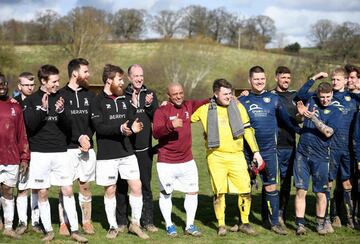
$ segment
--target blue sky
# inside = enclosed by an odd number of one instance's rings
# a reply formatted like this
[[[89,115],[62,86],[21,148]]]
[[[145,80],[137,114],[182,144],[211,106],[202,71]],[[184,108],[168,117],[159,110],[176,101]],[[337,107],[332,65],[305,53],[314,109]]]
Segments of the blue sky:
[[[149,0],[145,1],[123,0],[50,0],[0,0],[0,21],[7,20],[13,18],[20,20],[29,20],[34,18],[36,12],[48,9],[56,10],[60,15],[65,15],[73,8],[79,6],[91,6],[111,12],[115,12],[120,8],[133,8],[144,9],[153,14],[160,10],[167,9],[175,10],[192,4],[205,6],[209,9],[224,7],[229,11],[244,17],[249,17],[262,14],[270,17],[274,20],[279,36],[283,36],[286,43],[298,42],[303,46],[309,46],[310,42],[307,37],[311,25],[320,19],[330,19],[337,23],[348,21],[360,23],[360,0],[253,0],[194,0],[190,1],[186,0]],[[275,38],[275,46],[278,38]],[[150,33],[147,35],[154,35]]]

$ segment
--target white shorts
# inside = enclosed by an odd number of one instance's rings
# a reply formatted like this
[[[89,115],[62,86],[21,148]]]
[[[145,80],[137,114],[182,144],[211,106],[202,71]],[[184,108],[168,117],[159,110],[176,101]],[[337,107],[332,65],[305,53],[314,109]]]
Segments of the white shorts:
[[[18,177],[19,165],[0,165],[0,183],[2,183],[10,187],[15,187],[17,182]]]
[[[198,192],[199,188],[198,183],[198,172],[196,164],[194,160],[183,163],[169,163],[157,162],[157,170],[160,186],[160,191],[165,190],[166,194],[171,194],[175,190],[180,191],[185,193]]]
[[[74,168],[69,159],[67,152],[55,152],[51,153],[35,152],[31,152],[31,156],[29,172],[29,188],[34,189],[44,189],[48,188],[52,185],[57,186],[71,186],[74,176]]]
[[[74,180],[78,179],[82,182],[87,182],[94,181],[95,179],[96,157],[95,150],[91,149],[87,152],[83,152],[79,149],[68,149],[67,152],[68,156],[70,160],[73,165],[75,171],[74,174]]]
[[[126,157],[114,159],[106,160],[97,160],[96,165],[96,182],[98,185],[105,186],[115,185],[117,181],[118,177],[118,173],[120,173],[121,178],[127,180],[133,180],[140,179],[140,175],[139,170],[138,163],[137,159],[135,155],[131,155]]]

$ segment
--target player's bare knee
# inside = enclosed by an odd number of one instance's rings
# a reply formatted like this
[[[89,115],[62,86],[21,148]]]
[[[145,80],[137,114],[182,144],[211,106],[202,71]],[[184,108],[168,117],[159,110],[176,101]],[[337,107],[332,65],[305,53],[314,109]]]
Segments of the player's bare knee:
[[[90,187],[90,183],[88,182],[80,182],[79,180],[79,192],[84,196],[90,196],[91,194]]]
[[[116,185],[109,185],[111,186],[106,186],[105,189],[105,197],[110,198],[111,198],[115,197],[116,187]]]
[[[347,180],[342,182],[343,187],[345,190],[349,190],[353,188],[352,187],[350,180]]]
[[[13,198],[13,189],[15,188],[5,185],[6,184],[2,184],[1,189],[2,187],[2,195],[5,199],[12,200]]]
[[[135,196],[141,196],[142,194],[142,185],[140,179],[136,180],[128,180],[128,182],[130,189],[132,195]]]
[[[73,195],[72,186],[62,186],[61,189],[62,194],[65,196],[71,196]]]
[[[48,200],[48,189],[41,189],[39,190],[38,191],[38,199],[40,202],[44,202]]]
[[[23,197],[27,196],[29,191],[27,190],[18,190],[18,195],[17,193],[18,197]]]
[[[268,185],[264,187],[266,192],[272,192],[276,190],[276,184],[270,184],[272,185]]]
[[[307,192],[303,189],[297,189],[296,193],[296,197],[301,199],[305,199],[306,195]]]

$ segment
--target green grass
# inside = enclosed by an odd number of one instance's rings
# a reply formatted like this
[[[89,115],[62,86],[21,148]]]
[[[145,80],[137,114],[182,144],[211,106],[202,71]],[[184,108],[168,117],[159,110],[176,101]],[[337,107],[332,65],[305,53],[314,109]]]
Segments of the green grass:
[[[225,78],[232,82],[235,87],[240,88],[248,88],[247,73],[250,67],[257,65],[264,67],[267,77],[268,89],[275,87],[274,72],[277,66],[282,65],[288,66],[292,70],[293,82],[292,87],[296,88],[300,87],[310,73],[322,70],[328,71],[329,67],[326,63],[319,67],[319,64],[313,65],[314,60],[296,56],[268,52],[234,48],[212,43],[190,42],[185,42],[183,49],[177,48],[183,44],[179,42],[170,43],[176,48],[172,51],[164,56],[190,65],[193,69],[197,69],[207,62],[211,65],[209,72],[201,81],[196,89],[202,89],[202,92],[194,92],[195,97],[202,95],[210,96],[211,90],[211,83],[218,78]],[[146,83],[152,88],[156,82],[158,90],[157,93],[164,93],[167,83],[171,82],[167,77],[161,76],[161,71],[168,63],[162,63],[161,60],[166,60],[161,51],[164,45],[170,45],[165,42],[148,42],[146,43],[121,43],[107,44],[98,57],[90,59],[90,83],[95,84],[102,84],[101,77],[102,71],[104,64],[109,63],[115,64],[121,66],[125,71],[130,64],[137,63],[143,65],[146,71],[145,76]],[[46,63],[53,64],[59,68],[61,85],[65,85],[68,81],[67,72],[67,63],[71,58],[66,55],[59,46],[53,45],[20,45],[15,47],[15,53],[18,57],[17,64],[12,69],[12,73],[7,75],[11,76],[15,80],[17,75],[24,71],[30,71],[36,74],[40,66]],[[12,83],[11,88],[15,87]]]
[[[315,198],[314,194],[310,192],[307,198],[307,208],[306,212],[307,226],[309,230],[307,235],[299,237],[295,235],[294,212],[294,191],[293,189],[288,209],[288,223],[289,235],[285,236],[279,236],[261,227],[260,204],[261,199],[259,190],[254,192],[250,221],[260,235],[256,237],[249,237],[241,233],[228,233],[226,237],[218,237],[216,234],[217,224],[212,205],[212,194],[205,156],[204,144],[201,125],[196,123],[193,127],[193,153],[198,166],[200,187],[199,196],[199,203],[195,223],[203,233],[203,236],[199,238],[194,238],[182,235],[185,224],[185,214],[183,206],[183,194],[176,192],[173,195],[173,220],[178,229],[179,236],[177,238],[169,239],[166,234],[162,217],[158,205],[159,189],[155,167],[153,167],[153,177],[152,184],[153,188],[155,225],[161,230],[154,234],[150,233],[151,243],[163,243],[167,242],[178,243],[218,243],[222,242],[233,243],[272,243],[276,242],[289,243],[357,243],[359,236],[359,232],[353,231],[344,227],[340,229],[336,229],[334,234],[331,234],[324,237],[318,235],[315,231]],[[93,198],[93,220],[96,231],[96,235],[87,237],[91,243],[138,243],[144,242],[132,234],[120,234],[117,239],[109,241],[105,237],[108,226],[105,213],[103,201],[103,188],[92,184]],[[52,219],[53,225],[56,235],[54,243],[71,243],[69,238],[60,237],[58,234],[57,189],[53,187],[50,192],[50,200],[52,211]],[[231,226],[237,222],[237,200],[235,196],[227,196],[226,225]],[[41,235],[29,231],[23,235],[22,240],[16,241],[11,240],[0,235],[0,243],[39,243]],[[79,208],[77,213],[81,214]],[[77,192],[77,186],[74,191]]]

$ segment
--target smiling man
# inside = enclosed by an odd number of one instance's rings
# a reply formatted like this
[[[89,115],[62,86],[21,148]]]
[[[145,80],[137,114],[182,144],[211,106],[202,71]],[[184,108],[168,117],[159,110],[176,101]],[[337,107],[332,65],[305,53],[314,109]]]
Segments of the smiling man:
[[[28,97],[25,101],[25,105],[24,116],[28,134],[31,153],[31,157],[29,175],[29,187],[38,193],[38,204],[40,215],[45,231],[45,236],[42,241],[51,241],[54,237],[53,229],[51,223],[51,214],[50,205],[48,199],[48,192],[51,185],[61,187],[61,191],[64,197],[64,208],[68,215],[69,223],[71,227],[71,238],[79,242],[87,242],[87,239],[81,236],[78,231],[78,221],[74,197],[72,189],[72,183],[74,171],[66,152],[66,136],[64,132],[68,127],[64,110],[64,100],[58,92],[60,76],[59,71],[55,66],[47,64],[40,67],[38,74],[38,78],[41,84],[40,89]]]
[[[136,110],[136,115],[143,124],[144,126],[142,131],[131,136],[130,140],[135,150],[135,154],[139,165],[141,184],[142,182],[143,205],[141,221],[141,226],[150,232],[154,232],[158,231],[153,222],[153,198],[151,188],[152,164],[153,159],[152,144],[152,123],[154,112],[158,106],[158,102],[155,93],[144,85],[144,72],[141,66],[137,64],[133,64],[128,69],[128,76],[130,83],[125,90],[125,94],[126,98]],[[127,213],[128,200],[127,202],[128,187],[126,181],[120,178],[119,177],[117,184],[117,190],[116,194],[117,200],[117,219],[119,226],[119,231],[125,230],[128,222]]]
[[[157,169],[160,186],[160,192],[159,205],[161,212],[166,224],[166,231],[169,236],[177,236],[176,228],[171,219],[172,205],[172,191],[177,190],[185,193],[184,207],[186,212],[186,221],[185,234],[193,236],[199,236],[202,234],[194,224],[195,217],[198,203],[198,173],[196,164],[193,158],[192,151],[191,122],[191,116],[196,109],[207,102],[207,99],[195,101],[193,100],[184,100],[184,91],[182,85],[178,83],[172,83],[168,85],[167,92],[169,102],[164,106],[159,107],[155,112],[153,126],[153,134],[154,138],[159,140]]]
[[[264,69],[259,66],[255,66],[249,69],[249,81],[251,88],[249,95],[240,97],[240,101],[246,109],[250,118],[250,122],[255,131],[256,140],[259,146],[261,155],[266,163],[266,171],[261,173],[261,178],[263,182],[262,205],[262,218],[264,226],[269,228],[271,223],[271,230],[276,233],[282,235],[288,234],[285,226],[279,224],[279,195],[277,189],[277,176],[278,172],[277,149],[277,143],[278,123],[282,122],[292,133],[301,131],[295,122],[290,119],[287,112],[280,102],[279,96],[265,90],[266,84],[266,77]],[[249,164],[251,157],[251,151],[245,144],[245,154]],[[271,215],[271,221],[268,220],[268,211]]]
[[[251,198],[250,179],[248,171],[248,167],[244,155],[243,148],[244,138],[250,147],[256,161],[261,165],[262,160],[250,121],[246,110],[242,104],[236,103],[232,93],[232,85],[224,79],[216,79],[213,84],[213,88],[214,96],[210,102],[200,107],[192,116],[192,122],[201,121],[206,137],[208,167],[214,196],[214,209],[216,217],[218,221],[218,236],[226,236],[225,219],[225,194],[229,193],[238,195],[238,206],[240,213],[242,224],[239,228],[240,231],[250,235],[256,235],[255,230],[249,225],[249,216],[251,204]]]
[[[351,152],[351,139],[353,131],[353,123],[355,120],[357,110],[358,112],[359,99],[357,94],[352,93],[345,89],[347,81],[348,75],[345,69],[340,67],[334,69],[331,75],[332,85],[333,90],[332,105],[336,106],[341,111],[340,115],[341,119],[338,125],[338,129],[332,140],[330,147],[330,155],[331,157],[329,173],[330,188],[326,194],[329,202],[330,198],[330,191],[332,186],[332,182],[336,179],[337,184],[334,191],[334,196],[330,205],[332,221],[332,226],[337,227],[341,227],[341,222],[339,217],[340,203],[343,201],[346,206],[348,225],[349,228],[354,228],[353,217],[353,206],[351,190],[352,190],[351,175],[352,166],[354,165],[354,158]],[[298,91],[297,95],[301,100],[305,100],[314,95],[309,90],[315,82],[315,81],[324,77],[328,77],[328,74],[324,72],[320,72],[307,81]],[[326,218],[326,229],[333,231],[331,227],[330,220]],[[326,213],[327,218],[328,210]]]
[[[287,126],[281,120],[278,123],[277,148],[277,154],[280,179],[279,208],[279,223],[284,226],[286,221],[286,209],[290,198],[292,171],[293,173],[293,166],[296,149],[296,136],[295,132],[288,130]],[[275,74],[276,88],[270,92],[278,95],[281,105],[285,108],[291,119],[291,120],[296,121],[297,108],[294,100],[296,96],[296,91],[289,89],[292,81],[292,76],[291,71],[288,67],[280,66],[276,68]]]
[[[19,234],[12,229],[14,214],[14,202],[13,191],[18,179],[18,174],[26,174],[30,157],[29,146],[25,129],[22,109],[19,104],[11,102],[8,96],[8,83],[2,73],[0,73],[0,150],[1,154],[0,161],[0,206],[2,205],[4,212],[4,230],[2,235],[16,239],[20,238]],[[0,218],[1,223],[0,225],[2,228],[2,218]],[[27,201],[26,195],[25,200]]]
[[[93,147],[93,142],[92,138],[94,130],[91,124],[90,106],[95,96],[95,92],[88,90],[90,73],[89,70],[89,62],[82,58],[78,58],[71,60],[68,64],[68,72],[69,80],[68,84],[59,91],[65,102],[64,106],[68,121],[71,126],[67,132],[67,153],[75,170],[75,176],[74,180],[79,183],[79,193],[78,198],[80,207],[82,214],[82,223],[83,231],[87,234],[95,234],[94,228],[91,222],[92,202],[92,197],[90,187],[90,182],[95,180],[95,172],[96,156]],[[64,220],[62,200],[60,195],[59,211],[60,225],[59,231],[60,235],[70,235]]]
[[[296,191],[295,205],[296,223],[297,226],[296,235],[302,235],[306,233],[304,216],[306,204],[306,196],[309,186],[310,176],[312,176],[312,189],[315,194],[317,199],[316,206],[316,226],[317,232],[321,235],[325,235],[330,232],[325,219],[327,201],[326,192],[328,191],[330,154],[329,156],[331,139],[338,128],[341,117],[341,111],[335,106],[331,105],[333,95],[332,86],[326,82],[321,82],[318,87],[316,93],[307,99],[307,107],[300,106],[299,111],[305,118],[303,126],[303,132],[300,137],[294,163],[294,175]],[[325,73],[320,73],[315,79],[323,77]]]
[[[128,136],[142,131],[143,125],[135,116],[135,112],[133,108],[125,98],[124,93],[124,71],[118,66],[108,64],[104,66],[102,78],[104,85],[103,93],[98,94],[91,105],[91,117],[92,123],[96,131],[97,147],[98,145],[96,168],[96,183],[105,188],[104,201],[106,216],[110,227],[106,236],[109,240],[116,238],[118,234],[118,225],[116,219],[116,199],[115,195],[116,189],[116,184],[119,173],[122,179],[126,180],[130,188],[129,201],[131,209],[131,223],[128,230],[143,239],[147,239],[150,237],[140,229],[140,223],[141,213],[143,205],[140,176],[138,163]]]

